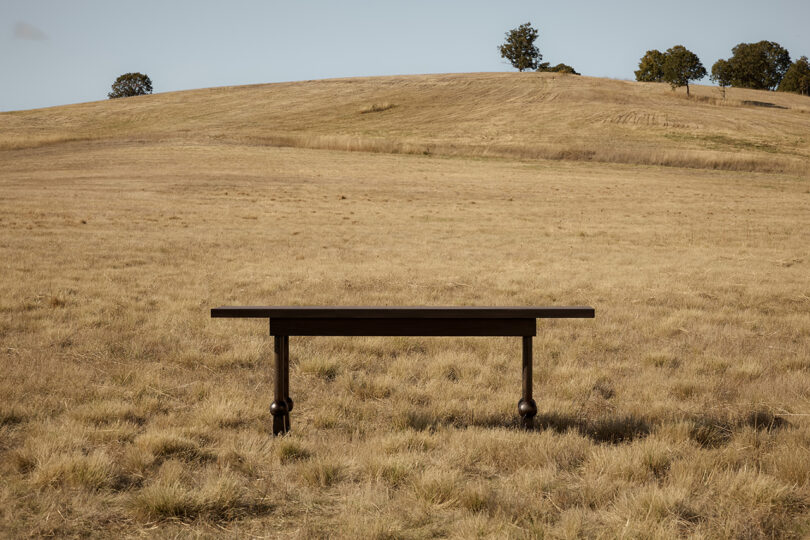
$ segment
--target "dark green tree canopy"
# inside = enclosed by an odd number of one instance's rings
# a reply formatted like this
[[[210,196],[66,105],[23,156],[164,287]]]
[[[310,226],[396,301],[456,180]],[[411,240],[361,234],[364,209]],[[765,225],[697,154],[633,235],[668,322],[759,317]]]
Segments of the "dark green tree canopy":
[[[639,69],[635,71],[636,80],[640,82],[663,82],[663,66],[665,58],[665,54],[655,49],[647,51],[640,61],[639,65]]]
[[[108,94],[108,98],[112,99],[126,97],[148,94],[152,94],[152,82],[148,76],[138,72],[126,73],[118,77],[112,85],[112,90]]]
[[[779,85],[778,91],[796,92],[803,95],[810,96],[810,62],[806,56],[803,56],[790,65]]]
[[[689,81],[702,79],[707,73],[704,67],[696,55],[681,45],[676,45],[665,52],[665,58],[663,66],[663,80],[671,85],[673,89],[682,86],[686,86],[687,92],[689,96]]]
[[[726,60],[720,59],[712,66],[710,79],[719,85],[722,91],[723,100],[726,96],[726,87],[731,86],[732,76],[731,64]]]
[[[560,63],[554,66],[550,66],[551,63],[545,62],[538,65],[537,70],[539,72],[549,72],[564,73],[576,75],[581,75],[573,67],[563,63]]]
[[[736,87],[767,90],[776,89],[787,71],[791,63],[788,51],[775,42],[765,41],[754,43],[740,43],[732,49],[733,56],[728,59],[731,72],[731,85]]]
[[[712,67],[710,78],[720,86],[722,87],[726,87],[731,85],[733,75],[730,62],[720,58]]]
[[[521,25],[517,28],[505,33],[506,42],[498,47],[502,58],[506,58],[512,65],[520,71],[537,69],[538,63],[543,58],[538,49],[534,44],[539,34],[537,29],[533,28],[530,22]]]

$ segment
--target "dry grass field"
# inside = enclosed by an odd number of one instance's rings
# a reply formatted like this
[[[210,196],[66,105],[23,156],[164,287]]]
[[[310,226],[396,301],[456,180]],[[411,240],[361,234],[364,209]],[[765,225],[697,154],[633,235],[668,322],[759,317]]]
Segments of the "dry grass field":
[[[0,115],[0,536],[174,536],[405,538],[579,538],[770,538],[810,536],[810,98],[733,89],[723,102],[715,89],[696,87],[694,100],[659,85],[540,74],[473,74],[306,82],[165,94]],[[594,320],[541,321],[535,341],[535,396],[539,410],[535,432],[517,430],[521,351],[518,338],[292,338],[291,349],[292,434],[279,439],[271,436],[272,346],[264,321],[211,320],[209,308],[229,304],[423,305],[593,305]]]
[[[546,73],[487,73],[338,79],[252,86],[214,88],[3,114],[3,131],[0,149],[26,149],[73,141],[186,142],[298,147],[407,154],[525,159],[556,159],[749,171],[806,174],[810,153],[810,99],[796,94],[729,89],[724,101],[716,87],[695,86],[692,99],[687,99],[683,88],[674,93],[665,84],[641,83]]]

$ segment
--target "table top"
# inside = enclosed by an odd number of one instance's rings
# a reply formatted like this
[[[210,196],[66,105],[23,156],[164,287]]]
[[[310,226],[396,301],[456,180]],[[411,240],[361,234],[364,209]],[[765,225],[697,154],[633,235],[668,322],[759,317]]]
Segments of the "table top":
[[[226,306],[211,309],[211,317],[217,318],[388,318],[428,319],[433,318],[485,318],[489,319],[506,318],[595,318],[595,309],[588,306],[576,306],[544,307],[538,306],[516,307],[484,307],[462,306],[457,307],[437,306]]]

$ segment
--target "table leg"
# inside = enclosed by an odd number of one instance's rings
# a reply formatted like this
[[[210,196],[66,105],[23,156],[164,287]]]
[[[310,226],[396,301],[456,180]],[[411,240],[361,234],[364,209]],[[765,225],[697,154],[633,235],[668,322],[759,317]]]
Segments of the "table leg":
[[[282,435],[288,432],[290,428],[289,413],[290,408],[287,401],[288,383],[288,336],[274,336],[275,381],[274,388],[274,400],[270,407],[270,411],[273,416],[273,431],[274,435]]]
[[[521,424],[524,429],[532,429],[534,424],[533,421],[534,417],[537,413],[537,407],[532,395],[532,364],[533,360],[532,347],[532,336],[523,336],[522,347],[522,397],[518,404],[518,411],[521,417]]]
[[[283,381],[283,395],[288,407],[288,413],[293,411],[293,401],[289,394],[289,336],[283,336],[283,345],[282,345],[284,357],[284,374],[282,379]],[[288,419],[288,430],[290,426],[289,417]]]

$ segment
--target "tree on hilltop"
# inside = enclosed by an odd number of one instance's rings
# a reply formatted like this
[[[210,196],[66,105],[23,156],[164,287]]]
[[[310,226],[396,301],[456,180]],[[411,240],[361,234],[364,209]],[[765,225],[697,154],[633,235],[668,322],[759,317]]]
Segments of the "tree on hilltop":
[[[777,88],[791,64],[789,52],[777,43],[768,41],[761,41],[756,43],[740,43],[732,49],[732,57],[728,59],[731,72],[731,85],[735,87],[766,90],[772,90]]]
[[[515,68],[522,72],[528,69],[533,70],[537,69],[538,63],[543,58],[538,49],[534,44],[539,34],[537,29],[533,28],[530,21],[505,33],[506,42],[499,46],[500,54],[502,58],[506,58]]]
[[[795,92],[806,96],[810,96],[810,62],[806,56],[803,56],[791,65],[786,72],[778,87],[779,91]]]
[[[730,86],[733,78],[732,65],[727,60],[719,59],[712,67],[710,79],[718,84],[722,91],[723,100],[726,96],[726,87]]]
[[[690,95],[689,88],[689,81],[702,79],[707,73],[704,67],[696,55],[681,45],[676,45],[665,52],[665,59],[663,65],[663,80],[669,83],[673,89],[682,86],[686,86],[687,95]]]
[[[119,76],[112,85],[111,92],[107,94],[109,99],[135,96],[140,95],[151,94],[153,89],[151,80],[147,75],[137,72],[131,72]]]
[[[640,82],[663,82],[663,66],[665,58],[665,54],[655,49],[652,50],[648,50],[640,60],[639,69],[635,71],[636,80]]]

